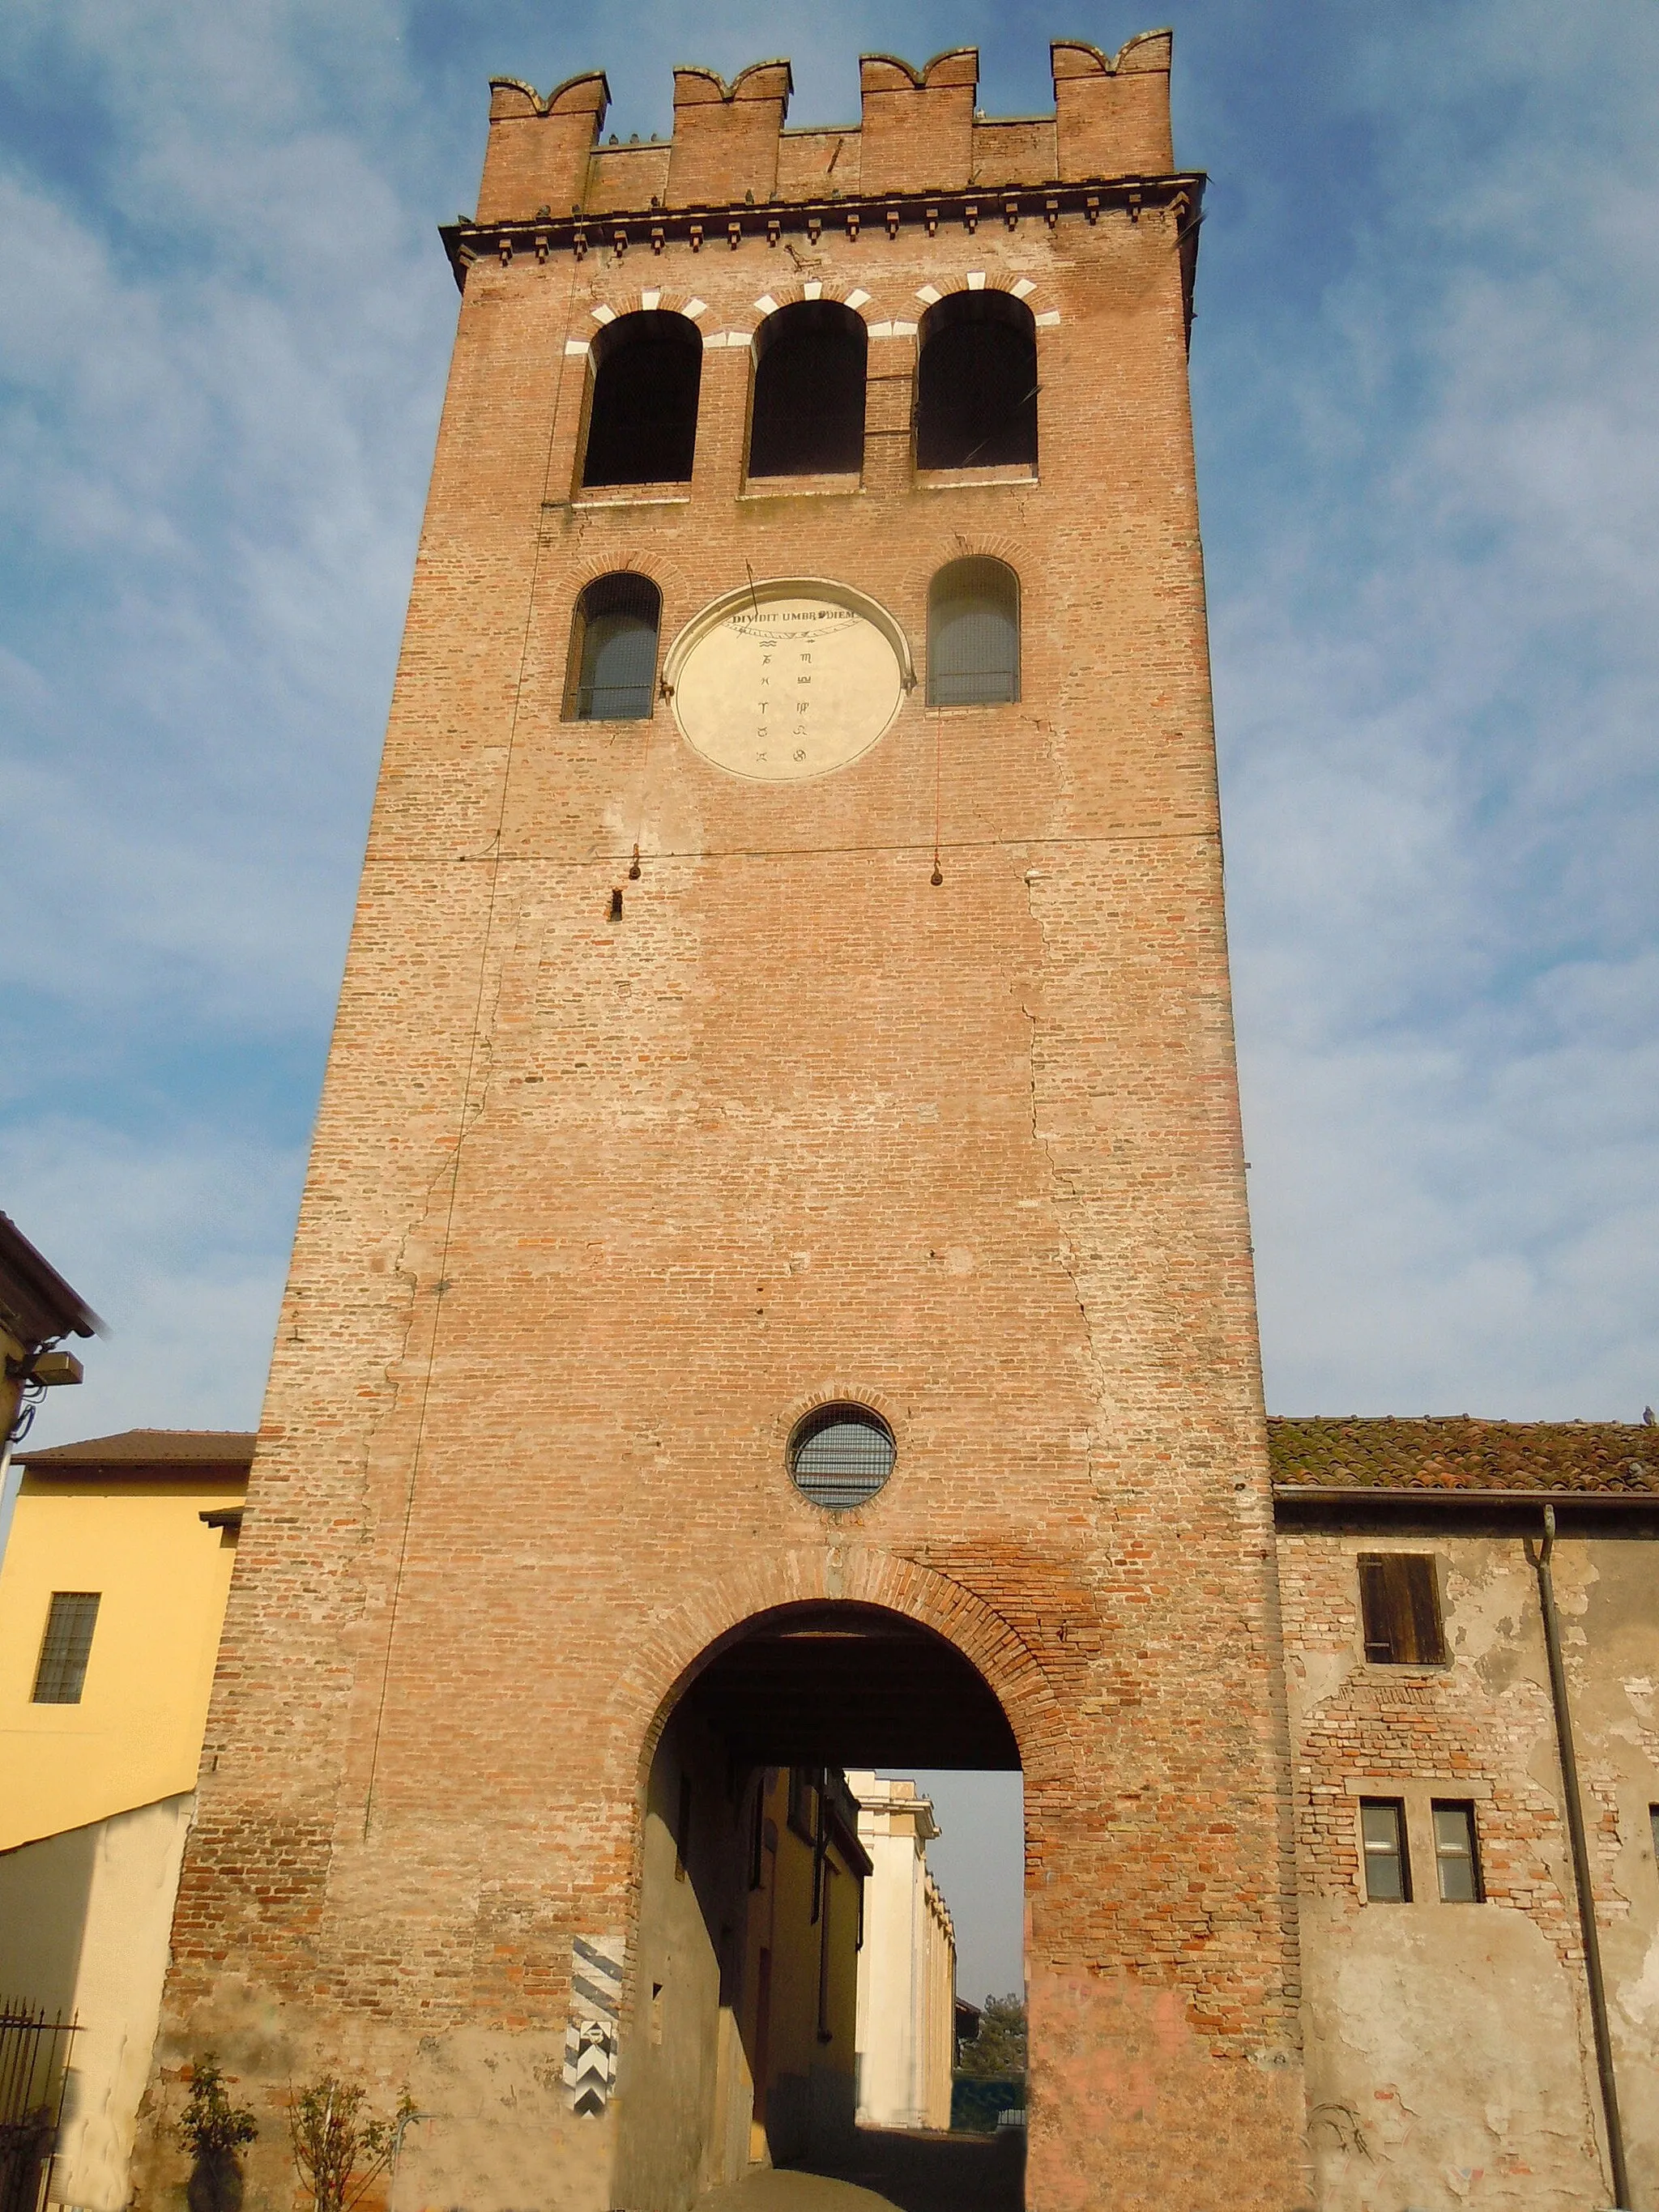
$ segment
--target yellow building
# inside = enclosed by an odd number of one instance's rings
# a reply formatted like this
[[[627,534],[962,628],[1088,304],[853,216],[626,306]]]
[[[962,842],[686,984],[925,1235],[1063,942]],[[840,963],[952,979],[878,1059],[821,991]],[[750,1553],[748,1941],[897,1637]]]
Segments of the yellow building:
[[[858,1807],[842,1773],[833,1769],[766,1770],[758,1784],[758,1839],[744,1927],[744,1968],[737,2006],[740,2032],[752,2065],[750,2160],[782,2163],[842,2147],[851,2132],[856,2095],[856,2002],[859,1953],[864,1923],[863,1886],[872,1869],[857,1832]]]
[[[585,1946],[578,1989],[588,2014],[572,2026],[565,2075],[580,2114],[614,2099],[628,2116],[627,2161],[610,2202],[690,2207],[706,2188],[741,2179],[755,2166],[834,2163],[854,2146],[857,1960],[870,1862],[857,1837],[858,1808],[839,1769],[750,1764],[710,1727],[694,1694],[669,1723],[653,1762],[646,1797],[636,1968],[637,2030],[616,2063],[623,1950],[619,1938]],[[465,2181],[466,2142],[416,2130],[404,2166],[413,2202],[454,2203]]]
[[[254,1439],[245,1433],[138,1431],[18,1455],[21,1475],[0,1575],[0,1993],[79,2021],[48,2201],[100,2212],[119,2212],[128,2199],[127,2163],[154,2038],[183,1841],[193,1805],[209,1698]]]

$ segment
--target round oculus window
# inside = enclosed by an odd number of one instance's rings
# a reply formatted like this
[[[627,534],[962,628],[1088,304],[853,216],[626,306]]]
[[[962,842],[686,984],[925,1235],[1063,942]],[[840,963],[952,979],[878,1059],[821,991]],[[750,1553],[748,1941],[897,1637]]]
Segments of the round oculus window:
[[[896,1444],[891,1431],[879,1415],[860,1405],[842,1403],[817,1407],[798,1425],[790,1440],[787,1464],[795,1486],[811,1503],[834,1512],[860,1506],[885,1486],[896,1461]]]

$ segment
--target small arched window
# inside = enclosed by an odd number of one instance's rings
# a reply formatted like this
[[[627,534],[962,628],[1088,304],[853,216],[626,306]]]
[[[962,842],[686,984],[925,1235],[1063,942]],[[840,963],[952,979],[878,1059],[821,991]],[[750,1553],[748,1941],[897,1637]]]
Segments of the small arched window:
[[[1015,702],[1020,696],[1020,622],[1018,580],[1013,570],[1000,560],[981,556],[954,561],[934,574],[928,597],[927,703],[942,707]]]
[[[1005,291],[987,289],[951,294],[929,308],[921,325],[916,415],[916,465],[924,471],[1020,465],[1035,468],[1037,459],[1037,376],[1035,321],[1024,302]]]
[[[653,712],[661,601],[659,588],[648,578],[632,573],[616,573],[588,584],[578,600],[573,629],[564,720],[605,721],[648,718]]]
[[[702,335],[687,317],[674,313],[642,311],[617,319],[603,329],[591,349],[594,372],[581,478],[584,488],[689,481],[692,472],[702,355]]]
[[[868,334],[861,317],[836,301],[796,302],[769,316],[757,332],[748,474],[752,477],[799,474],[858,472],[862,466]]]

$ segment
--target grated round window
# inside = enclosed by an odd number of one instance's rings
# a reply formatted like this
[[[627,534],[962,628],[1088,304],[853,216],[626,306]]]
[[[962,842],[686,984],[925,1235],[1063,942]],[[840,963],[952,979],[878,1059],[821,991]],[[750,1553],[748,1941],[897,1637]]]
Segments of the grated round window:
[[[883,1487],[891,1474],[896,1456],[895,1441],[887,1423],[868,1408],[848,1403],[818,1407],[798,1425],[789,1443],[789,1470],[797,1486],[811,1503],[831,1510],[845,1510],[860,1504]]]

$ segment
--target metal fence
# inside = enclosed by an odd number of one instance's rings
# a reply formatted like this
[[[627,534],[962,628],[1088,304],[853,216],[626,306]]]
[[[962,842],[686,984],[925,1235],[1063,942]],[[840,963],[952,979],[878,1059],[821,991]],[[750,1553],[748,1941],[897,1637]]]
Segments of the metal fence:
[[[0,2001],[0,2212],[41,2212],[64,2106],[70,2042],[79,2030],[78,2022],[17,2001]]]

